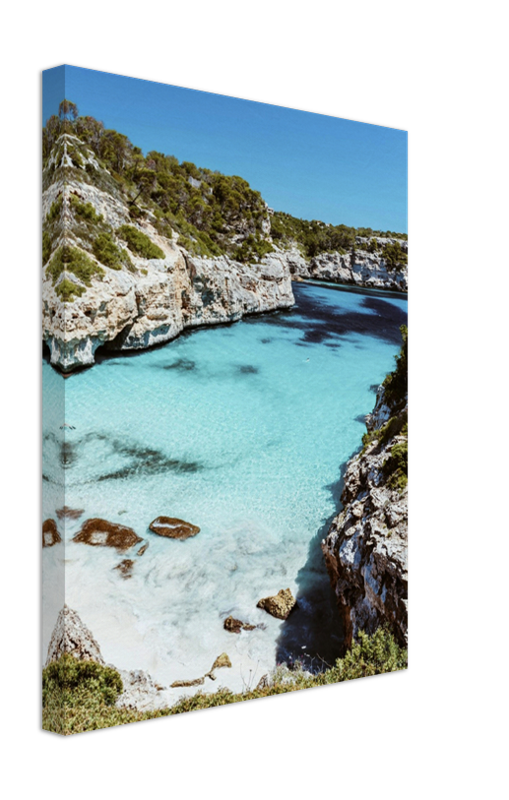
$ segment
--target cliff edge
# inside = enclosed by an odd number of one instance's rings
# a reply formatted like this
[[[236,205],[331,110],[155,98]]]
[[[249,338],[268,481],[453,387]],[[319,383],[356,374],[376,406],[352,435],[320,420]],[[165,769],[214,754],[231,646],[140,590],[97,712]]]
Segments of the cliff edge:
[[[363,450],[348,463],[341,500],[344,508],[334,519],[322,547],[331,582],[344,623],[346,648],[350,648],[360,630],[372,635],[381,626],[389,627],[401,646],[406,646],[408,622],[407,608],[408,598],[407,556],[408,534],[408,510],[407,465],[408,441],[407,414],[408,408],[406,370],[407,356],[407,332],[403,327],[403,346],[394,372],[390,374],[379,389],[374,410],[368,417]]]

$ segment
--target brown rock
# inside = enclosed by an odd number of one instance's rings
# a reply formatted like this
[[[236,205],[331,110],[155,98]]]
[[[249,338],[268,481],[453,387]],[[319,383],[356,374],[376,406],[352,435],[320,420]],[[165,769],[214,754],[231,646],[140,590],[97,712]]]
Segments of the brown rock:
[[[193,680],[188,680],[176,681],[171,684],[171,688],[184,687],[190,687],[199,685],[203,685],[205,677],[201,677]]]
[[[239,620],[234,618],[230,615],[229,617],[224,620],[224,628],[228,631],[234,633],[239,634],[242,629],[247,630],[253,630],[256,626],[245,623]]]
[[[217,657],[212,666],[209,674],[213,672],[214,670],[219,668],[226,667],[231,668],[232,666],[230,659],[226,653],[222,653],[219,657]]]
[[[270,614],[275,617],[283,620],[287,619],[292,610],[296,606],[296,601],[289,588],[279,591],[277,595],[261,599],[257,604],[257,607],[264,609]]]
[[[142,541],[132,528],[114,523],[98,518],[85,520],[79,532],[73,537],[73,541],[87,544],[93,546],[104,546],[113,547],[118,550],[123,551]]]
[[[146,543],[137,551],[137,554],[138,556],[142,556],[146,551],[149,545],[150,544]]]
[[[60,509],[56,509],[56,514],[59,520],[66,518],[73,519],[77,519],[84,513],[84,509],[73,509],[65,505]]]
[[[200,528],[197,526],[177,518],[173,518],[164,516],[160,516],[151,522],[149,529],[156,534],[164,537],[183,540],[199,534]]]
[[[132,577],[132,569],[134,565],[134,561],[130,559],[125,559],[117,565],[114,569],[119,571],[124,579],[128,579]]]
[[[61,542],[61,537],[59,532],[57,528],[55,520],[51,519],[48,519],[43,522],[42,529],[42,548],[49,547]]]

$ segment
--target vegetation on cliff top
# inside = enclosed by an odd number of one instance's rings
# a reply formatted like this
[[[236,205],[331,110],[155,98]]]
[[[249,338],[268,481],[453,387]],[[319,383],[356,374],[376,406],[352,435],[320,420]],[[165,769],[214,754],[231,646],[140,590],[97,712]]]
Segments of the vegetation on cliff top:
[[[67,147],[68,158],[67,169],[107,191],[121,195],[128,203],[132,219],[137,220],[149,215],[161,234],[171,237],[173,230],[179,234],[179,243],[192,253],[205,256],[228,255],[242,262],[257,261],[274,248],[272,242],[284,247],[296,243],[307,258],[325,252],[347,252],[354,247],[357,236],[368,237],[379,236],[406,239],[406,235],[389,231],[385,232],[299,219],[282,212],[271,213],[258,191],[252,189],[247,181],[238,176],[227,176],[187,161],[179,162],[175,156],[152,151],[145,155],[125,135],[106,127],[92,116],[80,116],[76,105],[65,99],[60,105],[59,114],[49,118],[43,130],[43,165],[46,169],[45,186],[62,167],[63,148],[58,139],[64,132],[76,137]],[[405,262],[406,255],[399,245],[385,245],[384,254],[389,260],[389,269],[399,269]],[[100,171],[87,158],[86,147],[93,152]]]
[[[79,661],[68,655],[63,655],[58,662],[52,663],[43,670],[43,729],[59,733],[70,734],[186,712],[296,691],[394,671],[406,669],[408,662],[407,651],[399,647],[392,634],[380,628],[371,636],[361,633],[349,652],[332,667],[315,675],[310,675],[298,669],[294,672],[279,669],[268,684],[240,693],[235,693],[223,688],[212,694],[198,693],[192,697],[183,698],[174,706],[157,711],[141,712],[118,708],[113,704],[123,689],[120,675],[114,669],[91,662]]]
[[[380,449],[397,436],[398,438],[391,448],[390,454],[383,465],[382,471],[389,487],[401,491],[405,488],[408,482],[408,415],[406,409],[408,394],[408,366],[407,362],[408,348],[408,328],[404,325],[400,328],[403,342],[399,354],[395,357],[396,363],[395,369],[387,375],[383,383],[384,391],[384,401],[391,410],[391,417],[382,427],[371,430],[363,435],[363,452],[372,442],[376,441]]]

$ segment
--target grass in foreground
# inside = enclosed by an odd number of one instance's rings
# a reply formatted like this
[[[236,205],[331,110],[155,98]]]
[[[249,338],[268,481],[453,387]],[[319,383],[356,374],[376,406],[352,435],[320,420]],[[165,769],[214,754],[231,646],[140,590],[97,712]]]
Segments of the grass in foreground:
[[[393,636],[382,628],[370,637],[361,632],[358,640],[344,658],[338,659],[333,667],[312,677],[301,671],[291,672],[278,670],[268,686],[236,694],[224,688],[209,694],[199,693],[191,697],[181,699],[176,705],[159,711],[141,712],[117,708],[114,704],[122,689],[121,677],[114,669],[91,662],[78,661],[69,655],[63,655],[59,661],[51,664],[43,670],[43,729],[66,735],[171,715],[295,691],[405,669],[408,663],[407,651],[399,647]]]

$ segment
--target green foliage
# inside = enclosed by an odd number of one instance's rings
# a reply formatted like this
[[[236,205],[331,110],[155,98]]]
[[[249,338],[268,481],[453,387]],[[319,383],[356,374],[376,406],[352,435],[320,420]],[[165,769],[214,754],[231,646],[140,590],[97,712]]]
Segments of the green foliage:
[[[332,667],[311,677],[302,671],[276,673],[273,681],[263,687],[237,694],[225,689],[209,694],[199,693],[191,697],[184,698],[172,707],[156,711],[144,712],[117,708],[111,704],[121,689],[120,677],[113,669],[95,666],[99,669],[88,672],[88,668],[78,666],[93,662],[79,662],[67,655],[43,671],[43,729],[69,734],[165,716],[291,692],[399,670],[406,669],[408,664],[407,651],[399,646],[391,633],[384,629],[379,629],[371,636],[361,633],[349,652]]]
[[[65,734],[102,727],[98,723],[101,712],[107,711],[114,703],[119,694],[123,691],[122,681],[117,671],[92,661],[81,661],[68,654],[63,654],[59,660],[48,665],[43,671],[43,728]]]
[[[52,247],[52,240],[50,235],[47,231],[43,230],[42,237],[42,265],[46,264],[51,255]]]
[[[383,383],[385,390],[385,399],[388,405],[393,409],[397,409],[403,405],[406,401],[408,390],[408,327],[403,324],[400,328],[403,342],[400,352],[396,358],[396,369],[386,377]]]
[[[64,303],[73,301],[75,296],[79,297],[86,291],[84,286],[78,286],[78,285],[66,278],[64,278],[56,287],[55,292]]]
[[[46,221],[50,223],[60,219],[61,214],[63,205],[63,198],[61,194],[52,204],[48,213],[47,212]]]
[[[402,491],[408,482],[408,440],[406,439],[397,443],[392,447],[390,455],[383,465],[383,474],[388,480],[388,485],[392,488]]]
[[[263,256],[273,251],[273,246],[267,240],[260,238],[256,238],[250,234],[234,252],[233,255],[235,259],[243,263],[248,263],[261,260]]]
[[[391,439],[398,435],[408,435],[408,428],[407,413],[403,412],[390,418],[385,425],[378,429],[373,430],[364,434],[362,438],[364,449],[374,441],[377,441],[380,448],[384,446]]]
[[[164,259],[165,255],[161,248],[154,244],[148,236],[133,226],[124,225],[117,229],[117,234],[126,241],[130,250],[134,253],[142,257],[149,259]]]
[[[373,253],[378,251],[379,249],[379,245],[377,240],[373,238],[368,242],[365,249],[370,253]]]
[[[402,248],[400,242],[393,242],[395,243],[385,245],[382,254],[388,270],[392,271],[397,270],[401,270],[408,262],[408,257],[406,252]]]
[[[63,245],[56,250],[46,269],[46,273],[51,277],[54,286],[63,272],[71,272],[87,286],[90,286],[92,277],[96,276],[100,278],[104,277],[104,270],[88,257],[86,253],[77,248],[66,245]]]
[[[95,239],[93,245],[93,253],[100,262],[111,269],[120,270],[123,266],[132,267],[132,263],[126,251],[119,248],[115,243],[111,235],[106,232],[101,232]]]
[[[72,210],[77,218],[92,223],[99,223],[103,221],[102,215],[97,213],[93,205],[89,202],[84,203],[73,193],[70,198],[70,202]]]

